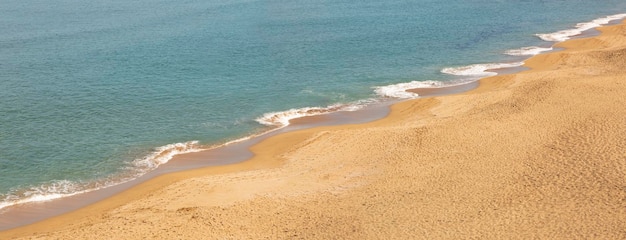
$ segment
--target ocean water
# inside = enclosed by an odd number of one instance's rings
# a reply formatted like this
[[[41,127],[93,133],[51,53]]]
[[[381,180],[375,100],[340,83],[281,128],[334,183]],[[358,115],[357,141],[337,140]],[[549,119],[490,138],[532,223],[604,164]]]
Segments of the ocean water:
[[[624,16],[626,4],[623,0],[590,1],[574,0],[490,0],[437,1],[307,0],[278,1],[224,0],[147,1],[5,0],[0,5],[0,209],[17,203],[50,199],[107,186],[142,174],[169,160],[172,155],[222,143],[285,124],[289,118],[319,112],[354,109],[385,98],[411,98],[416,96],[403,91],[407,88],[456,84],[471,81],[489,75],[485,69],[520,66],[525,56],[548,50],[554,41],[562,41],[585,30]]]

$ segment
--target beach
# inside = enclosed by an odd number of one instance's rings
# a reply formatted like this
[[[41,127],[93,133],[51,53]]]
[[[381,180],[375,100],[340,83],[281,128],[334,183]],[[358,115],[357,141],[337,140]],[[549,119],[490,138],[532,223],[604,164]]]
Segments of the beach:
[[[481,79],[478,88],[466,92],[406,101],[393,105],[387,117],[370,123],[318,127],[279,134],[251,147],[254,157],[241,163],[183,171],[159,176],[114,196],[79,210],[23,227],[0,232],[1,239],[143,239],[147,238],[220,239],[336,239],[431,239],[435,238],[526,239],[530,238],[569,239],[577,238],[626,239],[626,100],[626,25],[622,24],[598,28],[600,36],[564,41],[555,46],[564,50],[537,55],[525,61],[527,71]]]

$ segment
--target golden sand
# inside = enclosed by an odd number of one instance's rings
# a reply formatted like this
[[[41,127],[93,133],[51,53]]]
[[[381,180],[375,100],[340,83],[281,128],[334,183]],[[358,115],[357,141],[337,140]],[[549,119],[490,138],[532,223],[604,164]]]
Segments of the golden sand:
[[[602,35],[592,38],[571,40],[557,45],[567,50],[535,56],[525,63],[534,70],[483,79],[477,89],[461,94],[406,101],[393,106],[390,116],[372,123],[313,128],[274,136],[253,147],[256,157],[240,164],[187,171],[161,176],[123,193],[83,209],[32,225],[0,233],[0,239],[19,237],[42,239],[145,239],[158,238],[225,239],[266,239],[287,238],[324,239],[406,239],[410,238],[545,239],[626,239],[626,25],[600,27]]]

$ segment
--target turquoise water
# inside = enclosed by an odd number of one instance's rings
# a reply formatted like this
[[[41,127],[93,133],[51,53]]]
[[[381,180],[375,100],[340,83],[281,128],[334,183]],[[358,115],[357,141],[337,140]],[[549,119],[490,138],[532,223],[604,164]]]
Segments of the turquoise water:
[[[25,199],[38,200],[102,186],[149,171],[169,156],[161,150],[186,151],[243,137],[261,130],[264,114],[308,107],[325,107],[337,104],[349,107],[391,96],[401,96],[395,84],[415,81],[412,86],[465,82],[481,76],[480,65],[468,69],[454,68],[474,64],[519,62],[521,57],[504,54],[507,50],[530,46],[547,47],[551,45],[534,35],[574,28],[577,23],[626,12],[626,3],[622,0],[592,1],[571,0],[551,1],[530,0],[398,1],[349,1],[242,1],[232,0],[210,1],[151,1],[5,0],[0,6],[0,208]],[[392,85],[391,90],[377,87]]]

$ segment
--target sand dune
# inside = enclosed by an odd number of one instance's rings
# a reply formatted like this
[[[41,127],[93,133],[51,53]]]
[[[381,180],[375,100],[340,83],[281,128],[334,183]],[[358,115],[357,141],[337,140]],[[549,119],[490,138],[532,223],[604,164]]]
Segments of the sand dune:
[[[189,171],[162,176],[90,207],[36,224],[0,233],[0,238],[19,237],[42,239],[78,238],[83,239],[203,238],[264,239],[286,238],[327,239],[488,238],[497,239],[560,238],[625,239],[626,234],[626,25],[601,27],[602,36],[571,40],[557,45],[568,50],[534,56],[525,64],[534,70],[482,79],[477,89],[461,94],[408,101],[394,105],[389,117],[366,124],[323,127],[281,134],[252,147],[256,155],[252,160],[240,164]]]

